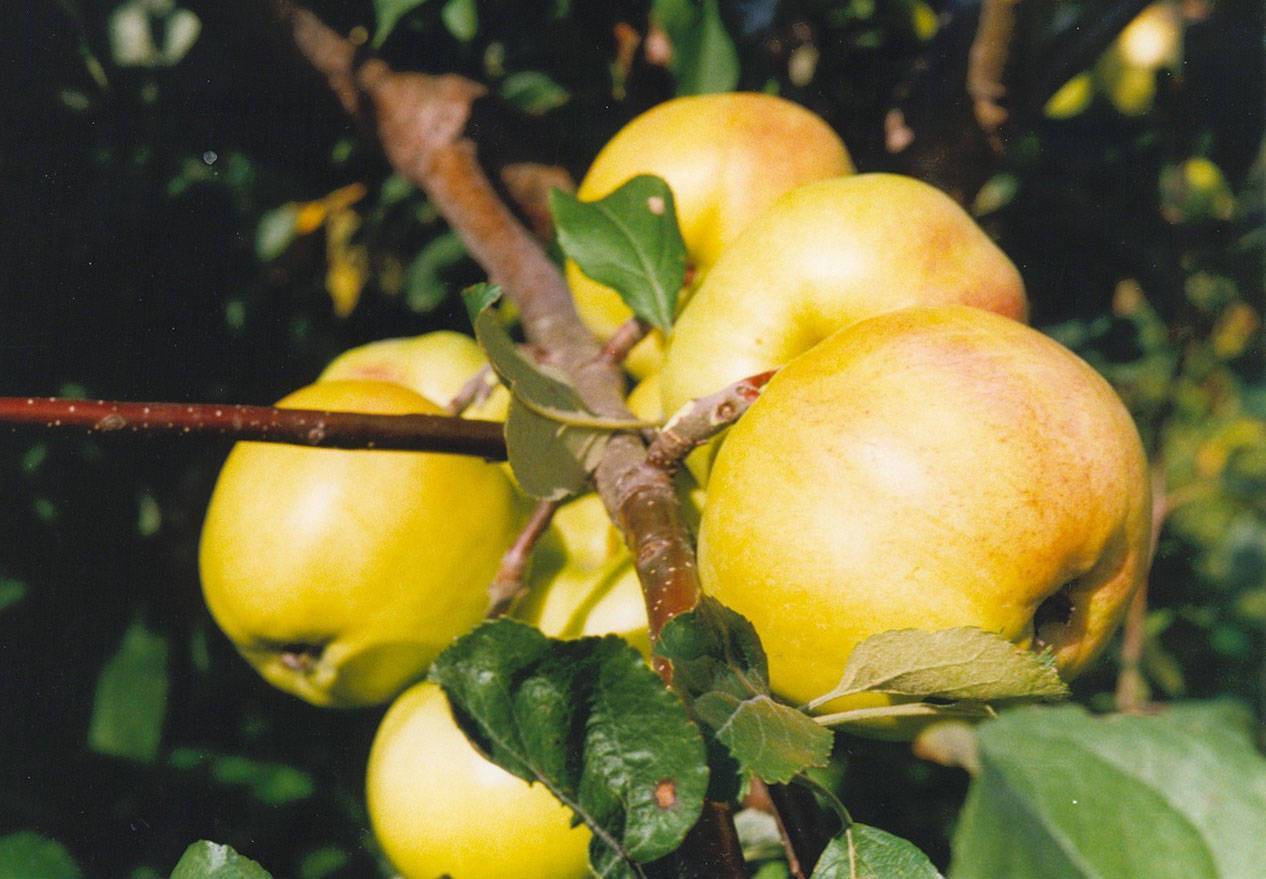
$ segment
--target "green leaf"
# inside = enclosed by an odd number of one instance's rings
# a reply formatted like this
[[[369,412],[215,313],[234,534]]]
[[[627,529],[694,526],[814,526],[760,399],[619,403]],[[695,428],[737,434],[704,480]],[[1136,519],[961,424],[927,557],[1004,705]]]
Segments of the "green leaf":
[[[1035,654],[993,634],[971,626],[929,632],[912,629],[882,632],[863,641],[851,652],[842,678],[833,690],[813,700],[808,707],[813,708],[850,694],[872,692],[927,698],[984,702],[1023,699],[1053,699],[1067,697],[1068,691],[1049,657]]]
[[[825,766],[829,761],[834,736],[801,711],[775,702],[770,695],[766,657],[754,628],[746,618],[706,596],[693,611],[675,617],[662,629],[655,655],[672,662],[674,685],[690,703],[693,711],[745,772],[753,773],[769,783],[785,783],[808,767]]]
[[[129,627],[117,652],[107,661],[98,679],[88,737],[89,748],[99,753],[151,763],[157,756],[165,717],[168,687],[168,646],[165,638],[149,631],[139,620]]]
[[[0,577],[0,612],[22,600],[26,596],[27,588],[23,582],[7,577]]]
[[[709,775],[702,736],[688,718],[681,702],[669,692],[636,651],[614,636],[554,641],[520,622],[501,620],[484,624],[449,647],[433,664],[430,675],[446,690],[459,723],[477,745],[499,765],[528,780],[542,782],[590,828],[594,835],[590,851],[591,863],[599,875],[643,875],[639,865],[673,852],[701,812]]]
[[[511,74],[504,79],[499,88],[500,96],[530,115],[542,115],[566,103],[570,98],[570,93],[545,73],[538,71],[524,71]]]
[[[0,837],[0,879],[78,879],[82,874],[80,868],[68,851],[59,843],[30,831],[23,831]]]
[[[414,313],[427,314],[443,304],[452,288],[442,275],[444,271],[462,262],[468,256],[464,244],[455,232],[449,231],[434,237],[418,252],[405,271],[404,290],[405,303]]]
[[[255,255],[260,262],[269,262],[280,256],[292,243],[296,234],[295,228],[297,209],[294,204],[285,204],[266,212],[261,216],[256,230],[255,245]]]
[[[754,773],[768,783],[787,783],[807,768],[826,766],[829,762],[834,738],[831,732],[797,709],[776,702],[766,694],[740,700],[726,694],[713,692],[703,695],[693,703],[696,715],[715,730],[715,735],[744,770]]]
[[[686,268],[686,250],[678,225],[672,191],[663,179],[649,175],[636,176],[599,201],[583,202],[557,188],[550,193],[550,207],[557,228],[560,246],[588,277],[616,290],[634,314],[664,331],[670,330]]]
[[[373,0],[376,23],[376,30],[373,42],[374,48],[380,48],[385,42],[402,18],[423,5],[428,0]]]
[[[953,879],[1076,879],[1083,876],[1098,879],[1190,879],[1261,876],[1266,853],[1266,762],[1239,729],[1195,722],[1189,710],[1179,715],[1092,717],[1077,706],[1030,707],[1014,710],[978,729],[979,775],[974,779],[956,833],[950,874]]]
[[[845,834],[832,840],[820,858],[811,879],[941,879],[941,875],[925,855],[918,848],[908,841],[871,826],[854,823]]]
[[[448,32],[461,42],[468,42],[474,38],[478,31],[478,14],[475,0],[448,0],[441,12],[441,18]]]
[[[316,783],[309,774],[286,764],[257,760],[237,755],[226,755],[195,748],[174,748],[166,761],[176,769],[187,770],[203,767],[209,768],[211,779],[219,785],[247,788],[256,800],[270,806],[281,806],[308,798],[316,792]]]
[[[271,879],[271,875],[256,862],[239,854],[228,846],[202,840],[189,846],[172,872],[170,879]]]
[[[677,95],[698,94],[732,91],[738,85],[740,70],[737,50],[722,21],[717,0],[653,0],[652,15],[668,35],[673,47],[671,70],[677,80]]]
[[[616,421],[600,418],[585,406],[576,390],[561,376],[528,360],[519,350],[491,309],[501,292],[493,285],[478,284],[463,293],[478,341],[502,382],[511,390],[512,399],[505,430],[510,465],[522,489],[536,498],[560,500],[578,492],[586,485],[601,456],[612,430],[640,426],[638,422]]]

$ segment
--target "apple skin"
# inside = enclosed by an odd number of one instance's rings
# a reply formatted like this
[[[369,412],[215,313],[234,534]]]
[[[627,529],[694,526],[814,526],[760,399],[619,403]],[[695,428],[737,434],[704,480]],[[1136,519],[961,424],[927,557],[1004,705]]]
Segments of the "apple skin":
[[[511,543],[521,514],[512,486],[497,466],[464,456],[390,451],[353,451],[243,442],[233,448],[217,481],[201,535],[200,566],[205,600],[216,622],[267,681],[316,705],[348,707],[383,703],[419,677],[447,644],[479,622],[487,608],[487,590],[505,548]],[[311,385],[284,398],[278,406],[392,414],[439,413],[435,405],[403,387],[379,382],[330,381]]]
[[[868,319],[836,333],[784,367],[734,428],[715,461],[699,538],[699,565],[704,590],[751,620],[764,640],[774,692],[796,703],[806,703],[836,685],[854,645],[884,630],[977,626],[1029,647],[1049,647],[1064,677],[1079,673],[1107,643],[1149,565],[1150,481],[1144,452],[1131,416],[1107,383],[1075,354],[1023,324],[969,306],[915,307]],[[888,703],[884,696],[865,694],[833,701],[822,710],[835,711]],[[880,736],[908,735],[912,727],[888,723],[873,729]]]
[[[587,855],[590,833],[584,826],[570,827],[572,815],[541,783],[531,785],[490,762],[476,750],[455,724],[444,692],[434,683],[421,683],[401,694],[384,717],[371,749],[367,773],[367,805],[374,834],[392,864],[408,879],[433,879],[442,875],[462,879],[502,879],[513,876],[579,879],[589,875]]]
[[[676,324],[661,376],[661,390],[666,413],[748,376],[782,366],[838,330],[870,316],[913,305],[964,304],[984,308],[1021,321],[1028,316],[1023,281],[1011,261],[952,199],[933,187],[912,178],[890,174],[864,174],[806,184],[784,196],[733,243],[709,273]]]
[[[474,338],[455,331],[436,331],[417,336],[379,340],[348,350],[329,363],[317,381],[343,380],[385,381],[409,388],[441,407],[445,407],[488,362]],[[509,393],[499,385],[482,403],[472,405],[463,413],[464,417],[504,421],[509,407]]]
[[[804,108],[785,99],[758,93],[729,93],[676,98],[656,106],[632,120],[599,152],[576,193],[583,202],[601,199],[636,175],[651,174],[664,178],[673,191],[679,225],[696,278],[703,277],[741,230],[781,195],[804,182],[853,173],[853,165],[841,140],[823,120]],[[582,320],[604,340],[632,314],[615,291],[586,277],[574,263],[567,263],[567,275]],[[634,349],[624,365],[640,378],[657,369],[662,356],[662,342],[655,332]]]

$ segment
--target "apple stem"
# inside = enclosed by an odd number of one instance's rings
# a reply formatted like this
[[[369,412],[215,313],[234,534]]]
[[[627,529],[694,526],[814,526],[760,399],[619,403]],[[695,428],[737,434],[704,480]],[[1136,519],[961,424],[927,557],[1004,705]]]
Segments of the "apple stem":
[[[650,324],[640,318],[632,317],[619,326],[603,347],[599,356],[609,364],[620,364],[624,361],[635,346],[647,336],[651,329]]]
[[[489,588],[490,601],[487,616],[492,619],[506,613],[525,590],[523,580],[531,554],[536,544],[548,529],[555,513],[560,505],[558,501],[540,500],[530,515],[527,522],[511,546],[503,556],[496,574]]]
[[[132,402],[43,397],[0,397],[0,424],[37,426],[49,430],[74,430],[105,434],[125,432],[149,435],[218,436],[235,440],[272,442],[328,448],[425,451],[469,455],[492,460],[505,460],[506,454],[502,423],[424,414],[397,415],[281,408],[219,403]]]
[[[714,393],[691,401],[679,409],[666,423],[651,443],[647,460],[653,465],[671,474],[677,470],[690,452],[736,422],[759,396],[764,387],[777,371],[772,370],[742,379]]]
[[[480,404],[488,398],[497,385],[497,380],[490,365],[485,365],[468,380],[446,406],[448,414],[454,416],[460,416],[472,406]]]

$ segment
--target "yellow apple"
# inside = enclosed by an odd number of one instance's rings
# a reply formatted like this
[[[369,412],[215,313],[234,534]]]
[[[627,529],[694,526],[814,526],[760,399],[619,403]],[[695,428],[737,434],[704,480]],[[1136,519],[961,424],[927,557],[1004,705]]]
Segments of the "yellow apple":
[[[384,339],[353,348],[335,358],[318,377],[318,381],[343,380],[385,381],[407,387],[441,407],[446,406],[488,362],[474,338],[454,331],[436,331],[413,337]],[[466,417],[505,420],[509,402],[509,393],[499,385],[486,400],[470,407],[464,413]]]
[[[374,834],[394,867],[407,879],[504,879],[508,877],[547,877],[551,879],[579,879],[589,875],[587,853],[590,834],[586,827],[571,827],[572,814],[542,784],[530,784],[500,768],[481,755],[464,736],[453,719],[445,695],[435,683],[421,683],[402,694],[383,719],[371,749],[367,774],[367,805]]]
[[[1066,678],[1081,672],[1107,642],[1148,566],[1150,530],[1149,470],[1133,420],[1111,388],[1093,369],[1061,345],[1018,322],[965,306],[914,307],[864,320],[827,338],[783,368],[734,428],[715,459],[699,541],[700,574],[705,591],[751,619],[764,641],[774,692],[799,704],[825,693],[836,683],[854,646],[871,635],[892,629],[976,626],[1036,649],[1049,648]],[[867,695],[834,701],[828,711],[884,704],[885,697]]]
[[[421,675],[444,646],[480,621],[487,607],[487,588],[517,527],[518,509],[513,487],[497,466],[464,456],[392,451],[352,451],[245,442],[235,445],[217,480],[201,536],[200,565],[204,594],[213,618],[267,681],[316,705],[355,706],[384,702]],[[309,386],[279,401],[281,407],[396,414],[440,412],[432,402],[402,387],[382,382],[328,381]]]
[[[937,189],[912,178],[889,174],[864,174],[806,184],[782,197],[725,251],[676,323],[661,377],[664,410],[670,414],[686,403],[743,378],[782,366],[841,328],[867,317],[906,306],[959,303],[985,308],[1022,321],[1028,314],[1023,282],[1011,261],[955,202]]]
[[[722,251],[750,221],[784,193],[802,183],[852,173],[852,165],[844,145],[827,124],[811,112],[784,99],[759,93],[730,93],[677,98],[657,106],[632,120],[600,151],[581,184],[577,195],[584,201],[601,199],[636,175],[653,174],[665,179],[673,191],[677,216],[695,279],[705,276]],[[582,320],[603,340],[632,315],[614,291],[586,277],[574,264],[568,263],[567,273]],[[658,367],[662,343],[655,333],[633,350],[625,365],[637,376],[645,376]]]

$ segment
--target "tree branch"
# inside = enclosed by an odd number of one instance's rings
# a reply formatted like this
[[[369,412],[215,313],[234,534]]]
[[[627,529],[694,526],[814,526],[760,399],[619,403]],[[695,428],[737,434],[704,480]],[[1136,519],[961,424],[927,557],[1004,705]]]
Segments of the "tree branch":
[[[503,556],[496,574],[489,588],[490,601],[487,616],[492,618],[506,613],[524,588],[523,580],[531,554],[537,543],[548,529],[553,517],[559,506],[559,502],[542,500],[538,502],[525,525],[511,546]]]
[[[714,393],[689,402],[671,417],[651,443],[648,454],[649,463],[670,473],[675,472],[689,453],[737,421],[759,396],[764,386],[775,374],[776,369],[740,380]]]
[[[215,436],[242,441],[261,441],[331,448],[427,451],[470,455],[492,460],[507,459],[502,423],[423,414],[395,415],[206,403],[134,402],[95,401],[48,397],[4,397],[0,399],[0,424],[37,426],[44,429],[85,431],[105,434],[125,431],[150,435]]]
[[[483,87],[458,77],[393,72],[385,63],[372,58],[354,70],[353,51],[336,47],[343,39],[289,0],[272,0],[280,20],[289,28],[296,49],[322,74],[348,111],[357,112],[362,103],[346,91],[352,82],[373,110],[371,123],[394,170],[423,190],[464,242],[470,254],[518,307],[527,342],[548,352],[550,361],[568,373],[585,403],[600,416],[629,417],[623,398],[624,381],[619,366],[602,356],[602,349],[579,319],[564,277],[529,231],[521,225],[497,195],[475,156],[475,145],[462,134],[473,100],[484,92]],[[700,592],[691,537],[668,473],[647,463],[646,448],[638,434],[618,433],[612,436],[594,476],[600,496],[630,549],[643,589],[652,639],[670,618],[695,606]],[[684,846],[715,866],[711,876],[746,876],[730,812],[726,804],[710,803]]]

